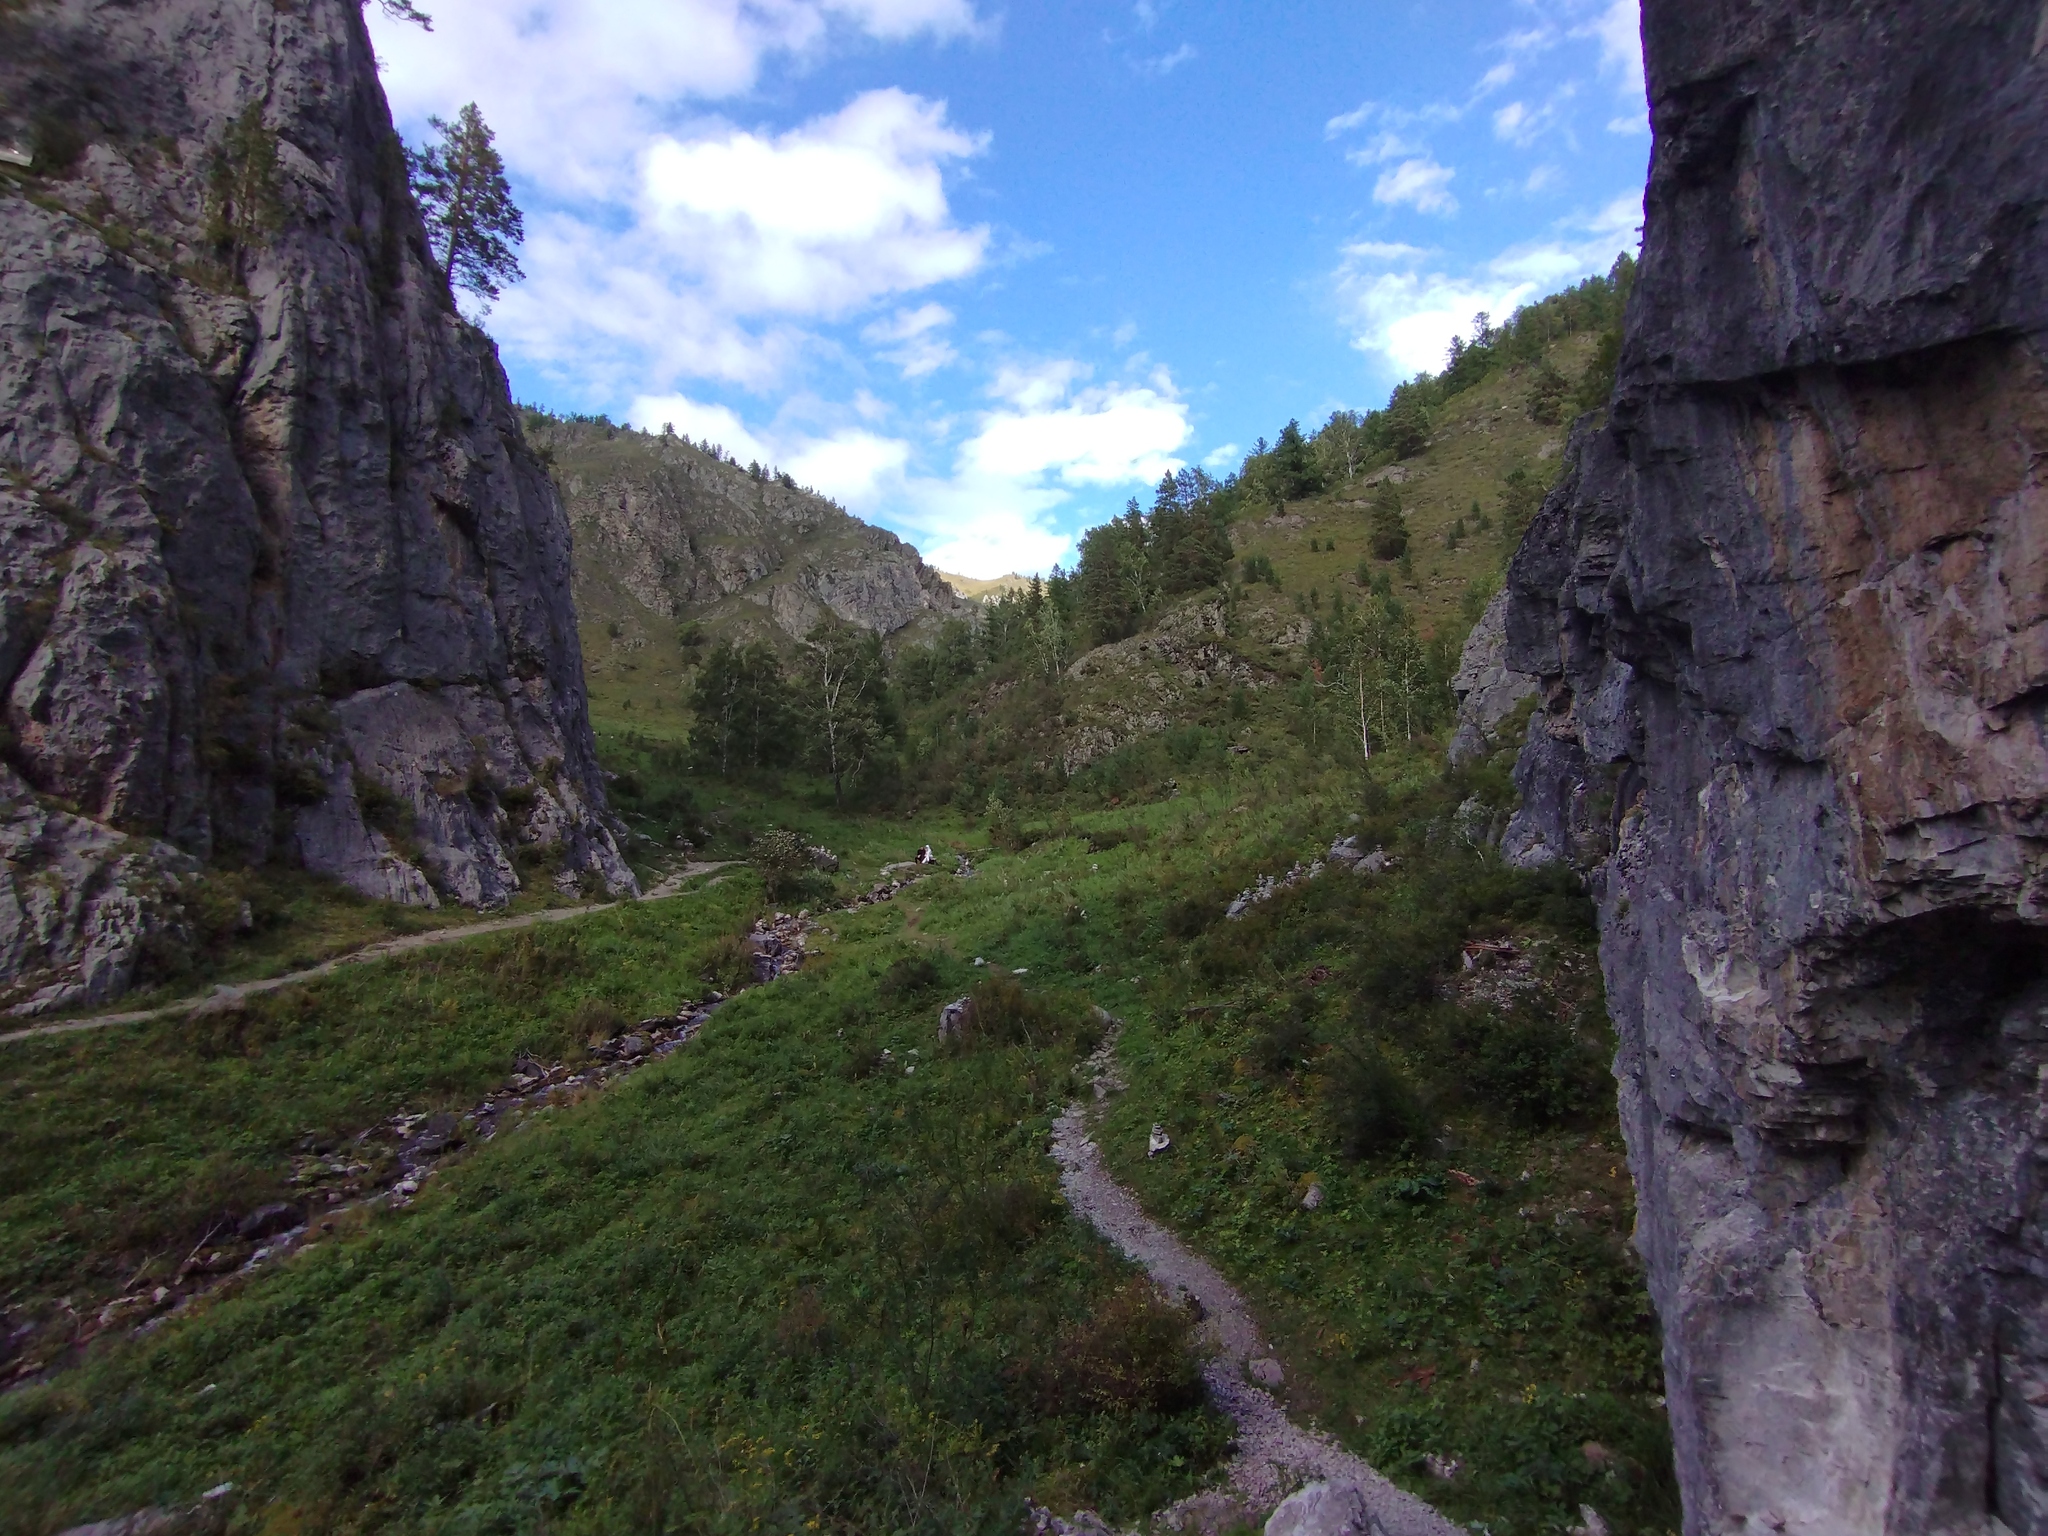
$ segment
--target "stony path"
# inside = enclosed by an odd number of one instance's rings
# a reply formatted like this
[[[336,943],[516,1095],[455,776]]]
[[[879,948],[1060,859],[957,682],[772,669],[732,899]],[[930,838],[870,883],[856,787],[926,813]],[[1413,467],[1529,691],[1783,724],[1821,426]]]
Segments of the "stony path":
[[[1055,1125],[1052,1155],[1060,1165],[1062,1186],[1071,1206],[1170,1295],[1191,1297],[1199,1304],[1216,1352],[1203,1371],[1212,1400],[1238,1424],[1238,1452],[1227,1470],[1234,1494],[1252,1511],[1268,1510],[1297,1485],[1318,1480],[1357,1487],[1387,1536],[1465,1536],[1461,1528],[1418,1499],[1400,1489],[1330,1437],[1295,1425],[1270,1393],[1247,1379],[1247,1370],[1279,1371],[1243,1298],[1215,1268],[1187,1248],[1171,1230],[1147,1216],[1133,1196],[1110,1176],[1090,1132],[1106,1098],[1123,1087],[1114,1066],[1116,1027],[1086,1068],[1094,1083],[1094,1105],[1071,1104]]]
[[[426,931],[365,946],[306,969],[264,979],[221,984],[206,993],[147,1009],[93,1015],[0,1033],[0,1044],[39,1037],[142,1023],[230,1005],[243,999],[321,978],[347,966],[368,963],[440,945],[562,921],[615,909],[623,903],[608,902],[537,911],[513,917]],[[675,895],[689,879],[728,867],[732,861],[687,864],[638,897],[643,902]]]

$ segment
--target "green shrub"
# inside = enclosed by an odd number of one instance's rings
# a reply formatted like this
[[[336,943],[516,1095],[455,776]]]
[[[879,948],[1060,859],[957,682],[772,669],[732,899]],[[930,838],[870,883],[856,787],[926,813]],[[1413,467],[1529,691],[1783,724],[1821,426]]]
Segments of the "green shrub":
[[[746,932],[721,935],[705,946],[698,969],[701,979],[728,995],[741,991],[754,982],[754,951]]]
[[[1471,1064],[1471,1086],[1483,1103],[1525,1126],[1542,1127],[1565,1123],[1605,1100],[1611,1089],[1600,1053],[1583,1040],[1569,1022],[1528,1007],[1507,1014],[1471,1013],[1464,1016],[1462,1036]]]
[[[1203,1386],[1192,1347],[1193,1313],[1164,1303],[1147,1280],[1135,1276],[1104,1300],[1087,1320],[1065,1326],[1058,1334],[1050,1357],[1031,1367],[1042,1411],[1052,1413],[1082,1411],[1161,1414],[1185,1411],[1201,1401]]]
[[[1323,1096],[1324,1111],[1334,1140],[1344,1155],[1354,1160],[1404,1151],[1426,1139],[1431,1125],[1422,1098],[1400,1069],[1390,1062],[1376,1044],[1369,1041],[1341,1046],[1328,1060]]]
[[[897,957],[884,971],[878,989],[884,1000],[893,1003],[915,1000],[934,992],[943,981],[938,965],[927,955],[918,953]]]
[[[814,873],[811,856],[804,840],[792,831],[775,829],[756,835],[750,847],[749,860],[761,877],[765,892],[771,900],[790,901],[804,894]]]
[[[569,1021],[574,1037],[580,1042],[609,1040],[623,1033],[629,1022],[616,1007],[601,999],[589,998],[579,1003]]]

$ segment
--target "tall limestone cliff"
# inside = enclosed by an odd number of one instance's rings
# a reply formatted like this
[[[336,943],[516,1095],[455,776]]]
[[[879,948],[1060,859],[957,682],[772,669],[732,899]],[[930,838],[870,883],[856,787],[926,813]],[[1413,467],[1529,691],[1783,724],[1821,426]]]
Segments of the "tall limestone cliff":
[[[575,534],[575,597],[584,624],[618,625],[628,646],[692,619],[711,635],[749,635],[787,645],[828,615],[900,642],[928,637],[945,618],[971,619],[976,611],[903,541],[846,513],[834,503],[764,471],[755,474],[680,437],[632,431],[601,421],[528,416],[528,436],[553,467]]]
[[[1526,800],[1508,844],[1523,859],[1568,855],[1593,870],[1643,1252],[1661,1317],[1687,1532],[1849,1536],[2045,1536],[2048,1512],[2048,706],[2048,15],[2037,0],[1810,5],[1787,0],[1644,0],[1643,21],[1655,137],[1642,262],[1611,412],[1574,434],[1568,470],[1512,564],[1508,663],[1541,679],[1544,701],[1518,769]]]
[[[118,992],[151,931],[177,932],[179,887],[202,862],[293,858],[366,892],[411,903],[501,904],[521,883],[512,851],[534,845],[561,879],[621,892],[633,884],[609,831],[586,711],[570,591],[568,522],[546,472],[527,447],[491,342],[459,317],[429,258],[356,0],[28,0],[0,11],[0,541],[0,854],[0,1002],[40,1009]]]

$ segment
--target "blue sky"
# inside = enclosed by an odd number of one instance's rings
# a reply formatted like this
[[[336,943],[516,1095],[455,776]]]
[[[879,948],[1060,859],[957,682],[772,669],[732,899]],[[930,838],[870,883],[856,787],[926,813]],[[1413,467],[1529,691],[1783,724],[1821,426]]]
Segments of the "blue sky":
[[[387,89],[408,139],[475,99],[498,135],[527,221],[526,279],[486,316],[521,400],[677,430],[779,466],[913,541],[941,568],[983,576],[1071,561],[1074,536],[1183,463],[1225,470],[1292,416],[1311,426],[1337,408],[1373,408],[1399,378],[1438,365],[1452,332],[1605,267],[1635,243],[1648,147],[1634,0],[1445,0],[1438,4],[1301,1],[1282,7],[959,0],[430,0],[432,33],[371,16]]]

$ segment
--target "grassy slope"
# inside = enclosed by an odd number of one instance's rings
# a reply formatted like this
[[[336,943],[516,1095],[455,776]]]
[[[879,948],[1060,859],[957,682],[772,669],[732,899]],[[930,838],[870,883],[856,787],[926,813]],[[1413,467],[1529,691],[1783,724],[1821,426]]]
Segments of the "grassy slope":
[[[973,973],[948,961],[928,984],[893,993],[880,986],[907,912],[882,907],[840,917],[816,972],[741,996],[689,1048],[591,1101],[535,1118],[456,1165],[412,1210],[374,1216],[145,1339],[99,1346],[83,1368],[0,1400],[0,1530],[41,1531],[235,1480],[260,1529],[515,1530],[551,1513],[562,1529],[1011,1529],[1023,1490],[1136,1515],[1188,1488],[1223,1448],[1220,1426],[1193,1398],[1185,1359],[1132,1322],[1120,1265],[1057,1212],[1044,1138],[1093,1026],[1065,1027],[1042,1044],[938,1053],[930,1008]],[[633,1015],[695,990],[703,943],[734,925],[745,882],[724,889],[348,978],[201,1040],[176,1027],[32,1047],[8,1060],[10,1093],[37,1103],[38,1133],[0,1145],[9,1173],[49,1181],[5,1210],[13,1289],[86,1269],[89,1248],[183,1252],[172,1214],[255,1199],[289,1147],[404,1108],[462,1107],[525,1047],[570,1049],[574,1006],[597,997]],[[111,1099],[127,1111],[118,1126],[91,1126]],[[244,1183],[205,1183],[225,1156]]]
[[[1023,1493],[1131,1518],[1196,1484],[1220,1450],[1214,1420],[1174,1397],[1175,1370],[1122,1293],[1123,1269],[1050,1207],[1045,1135],[1087,1031],[1045,1045],[939,1056],[931,1014],[993,961],[1020,968],[1074,1020],[1085,997],[1123,1015],[1130,1092],[1108,1122],[1106,1154],[1149,1205],[1246,1286],[1283,1354],[1292,1403],[1421,1493],[1499,1536],[1557,1532],[1589,1501],[1623,1534],[1675,1529],[1651,1323],[1625,1242],[1632,1212],[1606,1085],[1583,905],[1551,883],[1505,872],[1448,830],[1460,799],[1506,804],[1502,764],[1446,780],[1430,742],[1360,768],[1300,740],[1284,699],[1261,693],[1234,719],[1221,693],[1190,704],[1211,726],[1136,746],[1023,813],[1029,847],[1010,855],[952,809],[837,815],[814,783],[749,786],[681,778],[681,713],[660,715],[624,682],[593,709],[606,762],[636,781],[622,803],[653,837],[709,822],[721,853],[764,824],[795,825],[843,855],[842,894],[927,840],[975,854],[975,879],[936,878],[889,904],[836,915],[815,972],[745,996],[682,1054],[468,1156],[409,1211],[376,1216],[139,1342],[107,1342],[53,1383],[0,1397],[0,1530],[39,1532],[234,1479],[250,1529],[1002,1529]],[[275,1190],[292,1148],[404,1110],[467,1106],[522,1050],[574,1051],[578,1010],[595,1000],[635,1017],[702,993],[705,956],[757,900],[750,875],[703,894],[359,972],[218,1020],[33,1045],[0,1059],[0,1088],[32,1110],[0,1144],[0,1252],[12,1305],[49,1306],[61,1282],[86,1306],[146,1262],[177,1262],[193,1221]],[[1454,402],[1410,496],[1424,622],[1445,621],[1497,548],[1447,553],[1431,586],[1428,536],[1550,433],[1499,417],[1520,386],[1498,379]],[[1343,1155],[1344,1053],[1369,1047],[1432,1097],[1431,1129],[1407,1148]],[[1381,882],[1330,876],[1223,924],[1224,900],[1351,830],[1399,851],[1403,863]],[[1304,506],[1310,529],[1257,531],[1292,593],[1352,571],[1356,508]],[[1461,989],[1459,944],[1508,937],[1546,958],[1519,1006],[1503,1011]],[[934,961],[938,986],[890,989],[888,965],[914,950]],[[1169,1125],[1176,1148],[1156,1161],[1138,1151],[1153,1120]],[[1449,1484],[1430,1476],[1424,1453],[1463,1464]]]
[[[1342,590],[1355,597],[1360,561],[1395,578],[1395,594],[1414,611],[1425,636],[1439,623],[1460,623],[1460,605],[1469,583],[1495,584],[1505,555],[1496,517],[1503,476],[1519,466],[1546,478],[1556,470],[1566,428],[1532,422],[1525,409],[1528,381],[1522,370],[1501,372],[1447,402],[1438,415],[1430,448],[1401,466],[1408,476],[1399,488],[1411,532],[1412,581],[1401,577],[1395,564],[1370,560],[1367,539],[1368,505],[1374,491],[1361,485],[1340,486],[1313,500],[1289,505],[1286,513],[1305,519],[1299,529],[1250,519],[1232,529],[1240,555],[1267,554],[1281,572],[1286,590]],[[1567,337],[1552,349],[1553,365],[1575,378],[1594,347],[1592,336]],[[1476,501],[1496,526],[1490,533],[1472,528],[1471,506]],[[1446,535],[1461,516],[1468,534],[1455,550],[1446,547]],[[1336,547],[1310,552],[1309,541]]]

